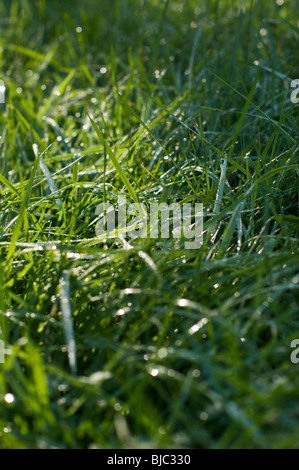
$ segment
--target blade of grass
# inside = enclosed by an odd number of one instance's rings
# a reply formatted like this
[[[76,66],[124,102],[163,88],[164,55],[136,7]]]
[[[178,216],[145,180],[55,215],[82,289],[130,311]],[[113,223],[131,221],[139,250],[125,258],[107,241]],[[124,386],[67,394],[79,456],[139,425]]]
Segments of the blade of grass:
[[[225,158],[222,165],[218,188],[216,195],[215,203],[214,208],[214,212],[215,214],[219,213],[221,205],[223,194],[223,193],[225,182],[226,175],[227,161],[226,156]]]
[[[42,172],[47,179],[48,184],[50,189],[52,193],[56,193],[57,189],[55,184],[52,178],[48,168],[45,163],[42,157],[40,157],[40,167],[42,171]],[[33,144],[33,149],[36,159],[38,155],[38,148],[37,144]],[[56,202],[60,210],[62,209],[62,206],[60,198],[56,198]]]
[[[0,174],[0,181],[7,187],[15,194],[21,199],[21,197],[19,193],[14,187],[4,176]]]
[[[248,108],[250,104],[257,85],[260,75],[260,70],[258,70],[254,81],[244,106],[241,114],[237,123],[237,125],[231,140],[231,147],[229,153],[230,154],[232,154],[234,146],[235,143],[239,135],[241,127],[245,118]]]
[[[130,183],[126,175],[118,161],[112,150],[101,131],[95,122],[90,116],[88,113],[88,116],[95,131],[101,141],[103,145],[106,149],[109,156],[117,172],[133,200],[137,203],[139,202],[137,195]],[[118,155],[122,153],[121,151]]]
[[[24,196],[22,197],[22,201],[18,217],[16,223],[15,228],[12,235],[10,245],[8,251],[6,260],[8,264],[11,259],[13,255],[15,250],[16,244],[20,236],[25,212],[27,208],[29,201],[32,187],[35,175],[40,161],[40,157],[47,151],[49,147],[41,153],[43,154],[39,154],[35,161],[33,169],[30,175],[29,181]]]
[[[60,302],[62,314],[63,322],[63,327],[67,345],[68,351],[68,359],[71,370],[73,375],[76,375],[77,371],[77,366],[76,345],[73,325],[72,318],[72,314],[70,286],[70,272],[67,270],[63,272],[62,277],[60,281]]]
[[[247,102],[248,98],[238,91],[238,90],[228,83],[223,79],[210,70],[209,71],[210,73],[216,77],[219,81],[223,83],[235,92],[240,96]],[[277,128],[278,127],[278,123],[276,122],[258,106],[256,105],[251,101],[249,104],[250,104],[256,109],[272,124]],[[281,131],[286,137],[292,141],[292,143],[296,143],[295,139],[289,134],[281,127]]]

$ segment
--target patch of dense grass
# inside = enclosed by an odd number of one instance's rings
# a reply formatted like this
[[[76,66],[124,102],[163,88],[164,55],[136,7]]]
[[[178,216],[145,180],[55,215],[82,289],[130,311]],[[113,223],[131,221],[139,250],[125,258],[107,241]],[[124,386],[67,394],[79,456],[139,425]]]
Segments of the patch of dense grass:
[[[0,310],[1,334],[5,347],[5,363],[0,365],[0,444],[1,448],[178,447],[213,448],[298,448],[298,366],[290,361],[292,339],[299,337],[298,304],[298,105],[291,102],[290,80],[298,78],[298,5],[296,1],[140,1],[41,1],[11,0],[0,4],[0,76],[6,87],[6,102],[0,113],[0,265]],[[120,194],[133,202],[118,166],[113,165],[112,150],[139,202],[202,202],[204,206],[204,242],[199,250],[185,250],[184,239],[128,239],[130,247],[121,238],[99,242],[95,234],[96,206],[105,200],[114,203]],[[89,116],[100,128],[96,133]]]

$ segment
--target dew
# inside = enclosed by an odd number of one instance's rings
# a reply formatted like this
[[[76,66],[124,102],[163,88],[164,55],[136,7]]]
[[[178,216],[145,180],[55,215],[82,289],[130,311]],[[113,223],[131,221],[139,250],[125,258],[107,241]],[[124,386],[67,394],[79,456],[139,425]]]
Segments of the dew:
[[[276,375],[273,378],[273,383],[277,386],[281,385],[286,383],[286,378],[282,376]]]
[[[284,0],[276,0],[276,2],[278,6],[282,6],[284,4]]]
[[[79,259],[81,258],[81,254],[74,252],[68,252],[67,254],[67,258],[70,259]]]
[[[20,94],[24,91],[23,90],[21,87],[18,87],[16,90],[17,93]]]
[[[68,389],[69,388],[67,384],[63,383],[61,384],[59,384],[57,388],[59,392],[66,392]]]
[[[116,312],[115,316],[122,316],[126,314],[130,310],[129,307],[123,307],[125,308],[121,308]]]
[[[156,368],[152,369],[151,368],[150,374],[154,377],[155,377],[159,374],[159,370]]]
[[[178,306],[181,307],[186,307],[188,304],[188,300],[186,299],[179,299],[177,303]]]
[[[260,31],[259,30],[261,36],[266,36],[268,34],[267,29],[263,28],[261,28]]]
[[[78,34],[82,32],[83,31],[82,27],[78,26],[76,29],[76,31]]]
[[[11,393],[7,393],[6,395],[5,393],[4,400],[5,402],[9,404],[13,403],[15,400],[15,396]]]
[[[199,330],[199,326],[196,324],[194,325],[190,328],[188,332],[189,332],[190,335],[192,335],[198,331]]]
[[[167,349],[165,348],[161,348],[158,352],[158,357],[161,359],[165,358],[168,354]]]
[[[45,91],[47,87],[44,83],[42,86],[41,84],[41,90],[44,91]]]
[[[200,370],[198,369],[194,369],[192,373],[192,375],[194,378],[198,378],[200,375]]]
[[[58,136],[57,139],[58,142],[61,142],[62,141],[62,137],[60,136]]]
[[[188,331],[190,335],[193,335],[195,333],[204,326],[208,323],[208,319],[206,318],[202,318],[199,322],[193,325]]]
[[[106,74],[107,70],[107,68],[105,67],[101,67],[100,70],[101,75],[102,74]]]

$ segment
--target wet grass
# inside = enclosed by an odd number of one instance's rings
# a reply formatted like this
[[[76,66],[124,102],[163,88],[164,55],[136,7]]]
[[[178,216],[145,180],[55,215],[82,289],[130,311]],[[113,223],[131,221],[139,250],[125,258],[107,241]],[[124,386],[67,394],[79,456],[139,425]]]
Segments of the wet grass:
[[[180,447],[209,448],[298,448],[298,364],[291,363],[291,341],[299,337],[298,300],[298,105],[291,102],[291,80],[298,78],[298,6],[296,1],[179,1],[163,2],[130,0],[73,2],[11,0],[0,3],[0,78],[6,86],[6,101],[0,113],[0,309],[1,335],[5,348],[5,363],[0,365],[0,448]],[[114,203],[119,195],[131,202],[204,203],[204,232],[202,248],[187,251],[183,239],[128,239],[129,247],[122,238],[99,242],[95,234],[96,206],[103,201]]]

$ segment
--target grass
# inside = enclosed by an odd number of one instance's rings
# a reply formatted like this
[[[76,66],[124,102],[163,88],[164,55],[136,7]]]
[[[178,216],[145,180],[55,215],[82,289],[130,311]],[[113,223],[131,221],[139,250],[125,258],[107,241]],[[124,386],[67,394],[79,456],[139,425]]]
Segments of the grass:
[[[291,362],[291,341],[299,336],[298,299],[298,106],[290,101],[292,79],[298,78],[298,5],[295,0],[191,1],[45,1],[12,0],[0,2],[0,78],[6,86],[6,101],[0,113],[0,265],[0,321],[6,361],[0,365],[0,448],[299,448],[298,365]],[[95,236],[96,206],[103,201],[114,203],[120,194],[130,202],[201,202],[204,206],[204,242],[199,250],[185,250],[184,239],[134,239],[128,246],[122,238],[99,242]]]

